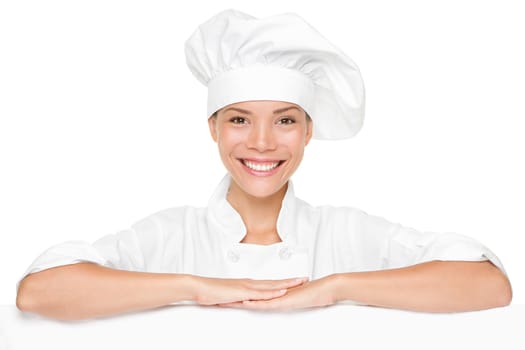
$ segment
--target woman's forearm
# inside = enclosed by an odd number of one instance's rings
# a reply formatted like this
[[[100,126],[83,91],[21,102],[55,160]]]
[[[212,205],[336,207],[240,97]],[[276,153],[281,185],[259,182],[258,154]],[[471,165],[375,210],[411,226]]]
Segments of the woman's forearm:
[[[17,298],[17,306],[20,310],[33,312],[56,319],[69,320],[92,318],[154,308],[182,301],[190,301],[204,305],[219,305],[248,300],[268,300],[281,297],[291,288],[299,286],[307,281],[303,278],[294,278],[274,280],[228,279],[207,277],[184,274],[152,273],[125,271],[112,269],[89,263],[80,263],[48,269],[29,275],[20,283]]]
[[[508,305],[512,298],[512,290],[508,279],[499,269],[489,262],[434,261],[403,268],[368,272],[346,273],[335,275],[336,283],[336,300],[349,300],[368,305],[392,308],[428,312],[453,312],[478,310]]]
[[[89,263],[81,263],[53,268],[29,275],[20,284],[17,296],[17,305],[20,310],[38,313],[48,317],[66,320],[91,318],[158,307],[172,303],[193,298],[190,285],[192,276],[186,275],[181,275],[124,271],[112,269]]]

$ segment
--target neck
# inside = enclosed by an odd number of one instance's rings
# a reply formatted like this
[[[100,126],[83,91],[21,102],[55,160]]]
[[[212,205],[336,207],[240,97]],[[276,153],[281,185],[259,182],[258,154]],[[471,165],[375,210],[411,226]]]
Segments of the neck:
[[[281,241],[277,231],[277,220],[281,208],[282,202],[287,190],[287,184],[282,187],[279,191],[267,197],[255,197],[245,192],[232,180],[227,197],[228,201],[232,206],[240,215],[246,227],[247,233],[241,242],[243,243],[266,244],[276,243]]]

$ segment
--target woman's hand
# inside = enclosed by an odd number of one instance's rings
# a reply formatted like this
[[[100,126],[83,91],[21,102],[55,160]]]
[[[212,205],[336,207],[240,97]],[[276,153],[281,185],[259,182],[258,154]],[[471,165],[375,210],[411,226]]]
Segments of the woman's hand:
[[[289,289],[287,293],[280,297],[268,300],[252,300],[223,304],[223,306],[252,309],[282,310],[323,306],[344,300],[351,300],[358,304],[425,312],[455,312],[470,311],[505,306],[511,302],[512,290],[507,277],[489,261],[474,262],[462,261],[432,261],[411,266],[393,269],[335,274]]]
[[[289,288],[287,293],[267,300],[255,299],[244,300],[235,302],[226,303],[222,303],[218,306],[237,308],[265,310],[285,310],[325,306],[333,304],[337,301],[335,294],[333,279],[335,275],[331,275],[326,277],[309,282],[304,283],[292,288]]]
[[[194,301],[198,304],[203,305],[225,305],[245,302],[246,301],[266,301],[281,297],[287,293],[291,288],[298,288],[306,282],[309,278],[295,278],[279,280],[264,280],[242,279],[228,279],[200,277],[195,277],[196,284]]]

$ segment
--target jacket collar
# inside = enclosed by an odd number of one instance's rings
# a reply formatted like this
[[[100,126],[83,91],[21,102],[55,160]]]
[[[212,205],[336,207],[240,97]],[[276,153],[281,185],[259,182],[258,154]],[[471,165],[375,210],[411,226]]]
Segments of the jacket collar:
[[[243,239],[246,234],[246,228],[239,213],[233,208],[226,198],[231,181],[230,175],[226,174],[209,200],[207,211],[207,219],[211,234],[220,233],[231,243],[238,243]],[[296,214],[296,198],[294,192],[292,181],[289,179],[287,191],[283,199],[277,222],[277,230],[282,242],[295,240]]]

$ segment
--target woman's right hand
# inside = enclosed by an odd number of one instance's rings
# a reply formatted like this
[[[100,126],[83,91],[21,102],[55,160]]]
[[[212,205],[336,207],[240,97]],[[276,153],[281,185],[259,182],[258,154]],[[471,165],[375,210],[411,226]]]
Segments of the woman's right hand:
[[[214,278],[195,276],[195,295],[194,300],[197,304],[204,305],[217,305],[248,300],[268,300],[280,297],[286,294],[287,290],[298,286],[308,281],[307,277],[276,280],[231,279]]]

